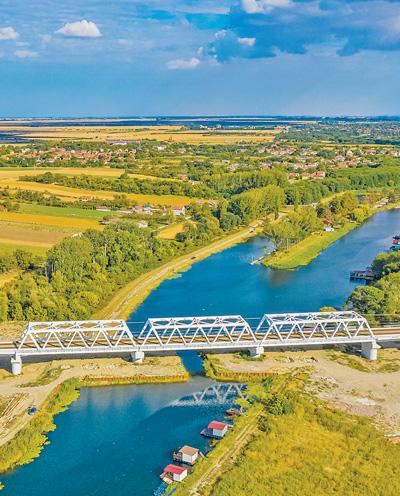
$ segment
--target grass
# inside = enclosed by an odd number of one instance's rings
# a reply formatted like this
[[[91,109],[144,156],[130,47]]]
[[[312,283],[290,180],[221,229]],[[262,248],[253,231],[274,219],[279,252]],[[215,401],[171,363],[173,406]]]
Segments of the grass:
[[[160,230],[158,234],[159,238],[171,240],[175,239],[176,234],[183,232],[184,228],[184,223],[178,223],[166,227]]]
[[[79,387],[97,387],[113,385],[145,384],[155,384],[176,383],[187,382],[189,379],[189,374],[182,374],[180,375],[156,376],[140,375],[136,375],[129,377],[110,377],[106,376],[102,377],[95,377],[87,376],[79,380]]]
[[[41,256],[45,256],[50,245],[44,244],[46,245],[38,244],[40,245],[24,244],[18,242],[10,240],[8,241],[0,239],[0,254],[9,254],[13,252],[18,249],[23,249],[35,255]]]
[[[3,274],[0,274],[0,288],[2,287],[9,282],[18,277],[18,276],[21,272],[18,270],[13,270]],[[0,246],[0,254],[1,252],[1,244]]]
[[[15,245],[20,248],[32,247],[41,247],[47,249],[63,239],[64,237],[78,231],[70,227],[69,231],[68,228],[63,229],[56,226],[44,226],[35,224],[21,223],[11,223],[3,221],[0,221],[0,243]]]
[[[34,458],[38,457],[45,443],[48,442],[46,434],[55,429],[53,418],[56,414],[65,410],[67,406],[79,397],[78,383],[74,378],[66,381],[56,388],[46,401],[45,403],[26,426],[16,434],[14,438],[0,447],[0,474],[12,469],[17,466],[31,462]]]
[[[268,429],[264,432],[258,431],[242,453],[236,465],[221,475],[218,482],[207,494],[214,496],[244,496],[250,494],[267,494],[271,496],[297,496],[301,494],[319,496],[357,496],[361,495],[394,496],[400,493],[400,483],[399,472],[400,452],[399,448],[390,444],[364,419],[355,418],[343,413],[333,411],[317,403],[310,402],[305,398],[300,398],[294,413],[282,416],[268,415],[267,420]]]
[[[100,220],[104,218],[105,215],[109,216],[111,212],[100,212],[95,210],[79,208],[69,207],[62,207],[50,206],[35,204],[23,203],[19,203],[20,208],[19,212],[29,214],[41,215],[45,216],[66,217]]]
[[[74,228],[79,230],[94,229],[101,229],[102,227],[96,219],[86,218],[77,218],[70,216],[63,216],[60,210],[60,216],[50,215],[45,215],[37,213],[30,213],[10,212],[0,211],[0,222],[3,221],[15,223],[21,223],[33,225],[52,226],[63,228]]]
[[[300,266],[306,265],[314,259],[325,249],[333,243],[345,235],[350,231],[359,225],[355,223],[346,223],[344,226],[332,232],[328,232],[324,231],[319,233],[314,233],[298,243],[292,246],[287,250],[275,252],[264,260],[263,264],[273,269],[280,269],[287,270],[294,269]]]
[[[251,495],[288,496],[312,495],[319,496],[397,496],[400,492],[399,464],[400,460],[400,448],[390,443],[373,427],[368,419],[357,417],[335,410],[304,392],[307,379],[303,374],[291,375],[275,377],[262,385],[250,385],[247,392],[254,401],[248,407],[246,413],[235,421],[234,427],[223,440],[218,442],[216,448],[194,468],[194,472],[182,483],[176,486],[175,496],[194,494],[205,496],[246,496]]]
[[[392,350],[380,350],[378,354],[378,359],[375,361],[366,360],[357,355],[334,350],[330,350],[326,353],[329,359],[338,363],[352,368],[359,371],[377,373],[389,373],[398,372],[400,369],[400,357]]]
[[[52,367],[43,371],[41,375],[34,381],[26,383],[20,385],[20,387],[34,387],[41,386],[49,384],[59,378],[62,373],[63,369],[60,367]]]
[[[210,354],[205,356],[204,364],[204,368],[206,376],[222,382],[234,382],[245,383],[258,382],[272,376],[272,372],[236,372],[226,369],[218,357],[212,354]]]

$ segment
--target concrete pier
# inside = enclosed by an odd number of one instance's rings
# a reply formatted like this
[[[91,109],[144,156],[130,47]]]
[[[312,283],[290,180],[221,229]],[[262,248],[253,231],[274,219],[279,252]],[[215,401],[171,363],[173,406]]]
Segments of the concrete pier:
[[[253,358],[258,358],[262,356],[264,352],[264,348],[260,346],[257,347],[249,349],[250,356]]]
[[[21,374],[22,370],[22,360],[20,355],[16,354],[14,358],[11,358],[11,370],[13,375],[17,375]]]
[[[370,360],[377,360],[377,355],[378,349],[382,348],[381,347],[375,340],[374,342],[370,342],[362,343],[361,349],[361,353],[362,357],[363,357]]]
[[[131,353],[132,362],[135,363],[142,363],[144,359],[145,353],[141,351],[136,351]]]

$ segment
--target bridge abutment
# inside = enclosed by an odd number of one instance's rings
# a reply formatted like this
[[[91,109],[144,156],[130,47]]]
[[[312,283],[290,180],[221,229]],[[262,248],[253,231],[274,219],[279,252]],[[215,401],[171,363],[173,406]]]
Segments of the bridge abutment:
[[[371,342],[362,343],[361,348],[361,356],[369,360],[377,360],[377,353],[379,348],[380,350],[381,346],[375,341]]]
[[[135,363],[142,363],[145,355],[143,351],[136,351],[131,353],[132,362]]]
[[[21,374],[22,370],[22,360],[20,355],[16,354],[14,358],[11,358],[11,370],[13,375],[17,375]]]
[[[257,347],[249,349],[250,356],[253,358],[258,358],[262,356],[264,352],[264,348],[260,346]]]

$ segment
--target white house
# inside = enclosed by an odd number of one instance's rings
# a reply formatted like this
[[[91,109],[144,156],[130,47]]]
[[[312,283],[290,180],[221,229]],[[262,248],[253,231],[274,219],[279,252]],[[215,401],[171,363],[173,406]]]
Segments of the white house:
[[[186,477],[188,472],[187,473],[187,469],[173,464],[168,464],[164,469],[163,473],[161,477],[163,480],[168,479],[175,482],[179,482],[183,481]]]
[[[208,429],[212,435],[218,438],[223,438],[225,435],[228,429],[228,425],[222,422],[217,421],[213,421],[208,425]]]
[[[171,208],[174,216],[180,216],[185,215],[186,211],[185,206],[172,206]]]
[[[174,453],[174,459],[177,461],[191,465],[194,465],[198,458],[199,454],[199,449],[195,448],[185,445],[176,453]]]

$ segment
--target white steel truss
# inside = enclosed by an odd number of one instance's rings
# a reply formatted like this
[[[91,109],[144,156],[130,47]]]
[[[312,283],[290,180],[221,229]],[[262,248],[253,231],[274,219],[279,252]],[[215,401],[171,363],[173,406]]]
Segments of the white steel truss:
[[[224,316],[188,317],[148,319],[146,323],[136,339],[140,346],[153,345],[165,346],[178,345],[183,345],[189,347],[201,343],[207,344],[211,349],[215,344],[226,342],[232,344],[230,345],[245,341],[249,341],[256,342],[256,338],[250,325],[244,318],[239,315]]]
[[[355,343],[389,341],[400,341],[400,327],[380,328],[372,329],[364,317],[352,311],[326,312],[271,314],[265,314],[255,326],[239,315],[191,317],[157,318],[148,319],[144,326],[132,332],[124,320],[114,320],[46,322],[35,322],[29,323],[20,339],[12,345],[0,346],[0,355],[18,354],[22,355],[83,353],[110,352],[120,353],[176,351],[181,350],[221,350],[250,349],[262,353],[264,348],[273,347]]]
[[[341,312],[322,312],[300,313],[274,314],[265,314],[256,328],[255,333],[261,345],[271,340],[278,341],[281,343],[286,343],[299,339],[305,342],[311,342],[314,340],[331,342],[338,339],[346,338],[350,341],[363,336],[368,336],[373,339],[374,335],[367,320],[364,317],[353,311],[343,311]]]
[[[30,348],[37,351],[58,350],[72,351],[84,349],[94,351],[106,348],[113,349],[128,345],[137,347],[131,332],[124,320],[108,320],[102,321],[70,321],[48,322],[32,322],[27,325],[24,332],[17,345],[18,350],[25,350]]]

